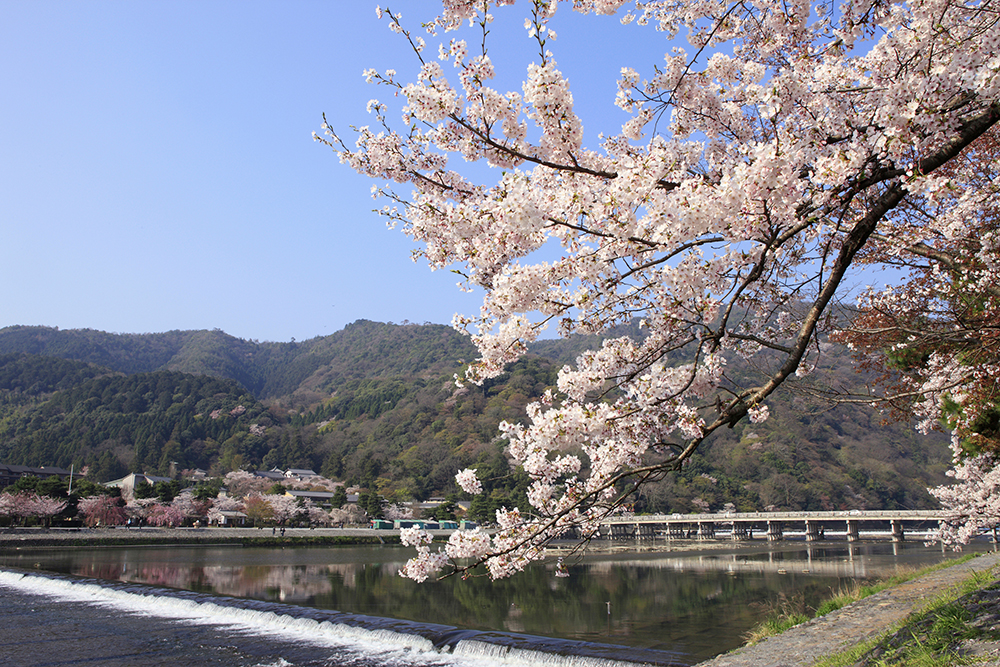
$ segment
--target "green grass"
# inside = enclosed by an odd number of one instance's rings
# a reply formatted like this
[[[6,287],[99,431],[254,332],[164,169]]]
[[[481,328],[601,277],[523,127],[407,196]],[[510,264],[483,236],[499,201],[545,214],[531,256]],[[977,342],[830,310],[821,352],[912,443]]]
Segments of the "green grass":
[[[874,667],[944,667],[954,665],[976,664],[976,659],[958,654],[961,641],[978,638],[1000,639],[1000,631],[973,626],[972,614],[959,602],[961,598],[994,583],[995,577],[991,572],[977,572],[908,616],[903,622],[874,639],[817,662],[813,667],[844,667],[858,664]]]
[[[857,582],[849,587],[838,590],[832,596],[821,601],[815,608],[811,609],[799,601],[794,602],[781,598],[769,611],[765,619],[743,636],[748,646],[757,643],[768,637],[780,634],[785,631],[808,620],[822,616],[884,590],[929,573],[976,558],[976,554],[967,554],[961,557],[918,569],[901,571],[892,576],[863,584]]]

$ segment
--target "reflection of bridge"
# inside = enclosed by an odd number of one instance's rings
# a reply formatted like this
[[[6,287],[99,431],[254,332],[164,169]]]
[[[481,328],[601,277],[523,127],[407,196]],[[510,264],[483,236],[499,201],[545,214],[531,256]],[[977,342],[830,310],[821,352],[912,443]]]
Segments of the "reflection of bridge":
[[[803,535],[807,541],[818,541],[828,536],[853,542],[862,539],[890,538],[897,542],[903,541],[906,532],[924,534],[937,527],[939,521],[949,516],[944,512],[931,510],[853,511],[739,513],[648,515],[625,514],[608,519],[601,524],[600,535],[601,539],[637,539],[661,537],[669,539],[712,539],[724,536],[734,540],[754,539],[755,534],[770,541],[777,541],[792,535]]]
[[[767,558],[747,558],[738,554],[709,554],[695,557],[691,556],[652,558],[643,558],[642,566],[646,568],[699,573],[718,571],[730,573],[745,573],[762,574],[767,573],[786,574],[805,573],[854,578],[873,576],[879,569],[872,569],[872,561],[862,555],[863,545],[847,544],[845,552],[835,551],[837,557],[831,558],[829,548],[818,545],[806,544],[800,557],[793,558],[771,551],[767,553]],[[610,572],[616,566],[634,564],[635,560],[600,559],[588,564],[589,571],[601,573]],[[893,543],[893,552],[902,547]]]

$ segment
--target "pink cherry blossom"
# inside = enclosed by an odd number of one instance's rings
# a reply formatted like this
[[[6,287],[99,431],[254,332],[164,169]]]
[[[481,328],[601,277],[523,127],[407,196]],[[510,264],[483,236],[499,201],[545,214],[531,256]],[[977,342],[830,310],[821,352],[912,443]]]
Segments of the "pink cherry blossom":
[[[482,493],[482,485],[476,474],[476,470],[467,468],[456,474],[456,481],[460,487],[466,492],[472,495],[477,495]]]
[[[655,29],[671,40],[662,61],[642,68],[624,62],[606,104],[626,114],[619,133],[592,139],[582,119],[594,110],[581,108],[554,52],[572,37],[563,27],[558,48],[549,25],[564,4],[545,0],[443,0],[440,16],[423,19],[429,34],[450,33],[433,60],[399,15],[385,9],[390,29],[413,48],[413,67],[364,73],[366,80],[391,94],[370,104],[371,124],[359,126],[349,143],[324,122],[322,140],[351,168],[378,181],[373,196],[387,200],[380,213],[417,242],[416,256],[462,276],[461,288],[484,293],[479,313],[456,316],[452,324],[469,335],[481,354],[461,381],[478,383],[501,374],[550,326],[561,336],[599,335],[601,341],[559,372],[558,389],[528,408],[526,423],[500,425],[509,457],[529,475],[528,507],[502,509],[491,537],[452,537],[442,551],[410,532],[405,538],[418,552],[402,573],[418,580],[482,566],[493,577],[508,576],[544,555],[547,543],[568,533],[587,536],[646,481],[679,468],[714,431],[768,418],[768,398],[817,367],[828,335],[844,325],[833,308],[854,286],[853,266],[876,254],[885,266],[948,243],[976,249],[978,264],[970,283],[995,286],[1000,280],[999,239],[973,238],[965,221],[982,216],[997,195],[994,185],[965,189],[977,167],[956,165],[958,156],[1000,121],[1000,30],[989,2],[962,5],[941,0],[889,0],[881,4],[847,2],[834,14],[823,3],[644,1],[627,10],[625,0],[574,0],[572,8],[586,14],[621,14],[626,31]],[[971,379],[998,378],[996,365],[965,366],[942,354],[915,387],[918,416],[927,423],[940,418],[943,397]],[[512,73],[488,46],[501,35],[492,12],[520,12],[510,43],[526,44],[528,66]],[[761,373],[756,378],[726,372],[727,360],[739,355]],[[469,493],[479,489],[473,470],[465,469],[456,480]],[[637,319],[642,335],[624,336],[613,331]],[[873,291],[863,298],[875,306],[898,295]],[[934,210],[934,222],[911,223],[912,212]],[[513,76],[522,81],[515,91],[496,87]],[[613,44],[603,46],[602,59],[619,57]],[[955,468],[960,480],[973,478],[972,469]]]

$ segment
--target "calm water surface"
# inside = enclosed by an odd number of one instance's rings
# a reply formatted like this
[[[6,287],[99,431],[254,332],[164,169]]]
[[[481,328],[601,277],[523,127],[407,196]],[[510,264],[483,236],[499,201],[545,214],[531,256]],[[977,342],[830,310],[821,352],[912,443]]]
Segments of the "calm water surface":
[[[551,563],[537,565],[509,580],[492,582],[485,578],[417,584],[397,574],[413,550],[393,546],[346,548],[137,547],[26,550],[0,555],[0,566],[10,566],[309,607],[480,630],[491,630],[681,652],[694,663],[739,646],[745,633],[782,599],[815,605],[832,592],[855,583],[952,558],[954,554],[918,544],[869,543],[808,545],[788,541],[772,548],[763,542],[734,551],[680,552],[620,552],[567,561],[570,577],[557,577]]]

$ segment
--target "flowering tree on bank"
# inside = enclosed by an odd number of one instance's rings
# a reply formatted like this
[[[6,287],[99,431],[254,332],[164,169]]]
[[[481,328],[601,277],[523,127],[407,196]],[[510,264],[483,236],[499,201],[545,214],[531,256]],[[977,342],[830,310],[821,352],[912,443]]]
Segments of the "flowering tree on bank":
[[[53,516],[57,515],[65,509],[67,504],[66,500],[45,496],[29,491],[22,491],[15,494],[7,493],[0,494],[0,516],[8,516],[14,519],[19,519],[25,524],[29,518],[39,518],[44,525],[49,525]]]
[[[121,504],[119,498],[101,495],[79,499],[78,512],[83,518],[86,525],[91,527],[121,525],[126,521],[127,517],[125,509]]]
[[[243,497],[255,493],[263,494],[273,483],[272,481],[255,475],[245,471],[237,470],[227,474],[224,479],[224,484],[228,491],[229,495],[236,497]]]
[[[860,314],[838,337],[850,345],[864,368],[879,373],[885,401],[896,416],[917,416],[925,432],[942,421],[951,429],[954,467],[949,473],[958,483],[930,490],[954,515],[941,525],[941,541],[959,546],[986,528],[996,530],[1000,521],[1000,471],[996,468],[1000,451],[1000,387],[996,380],[1000,366],[1000,288],[995,273],[1000,243],[1000,204],[993,184],[1000,178],[1000,134],[996,125],[940,171],[949,181],[933,201],[909,209],[895,219],[889,233],[914,239],[914,251],[893,260],[910,273],[907,281],[878,290],[869,290],[860,301]],[[931,245],[921,243],[918,230],[971,191],[992,195],[962,225],[961,234],[943,234]],[[884,249],[876,246],[861,258],[866,262],[888,262]]]
[[[174,527],[182,525],[186,517],[185,511],[173,504],[166,504],[156,503],[149,508],[146,520],[151,526],[170,527]]]
[[[307,513],[306,507],[300,505],[298,499],[287,495],[265,495],[263,498],[269,505],[271,509],[271,515],[274,521],[279,525],[289,525],[296,521],[303,515]]]
[[[342,527],[346,525],[357,525],[365,523],[368,519],[367,514],[355,504],[348,504],[341,508],[333,508],[330,512],[330,521],[331,523]]]
[[[433,50],[392,11],[376,11],[414,49],[414,80],[403,83],[395,70],[365,73],[403,107],[370,101],[376,127],[360,127],[352,146],[325,124],[325,141],[352,169],[383,182],[372,191],[389,202],[381,212],[422,245],[417,252],[435,268],[456,266],[466,286],[486,292],[478,316],[456,316],[454,325],[471,335],[481,354],[464,379],[476,383],[497,375],[550,325],[562,335],[603,333],[640,317],[644,337],[612,337],[559,373],[558,390],[528,409],[529,425],[501,424],[511,458],[531,477],[529,507],[498,510],[496,535],[462,534],[434,553],[421,533],[403,535],[419,552],[403,572],[417,580],[484,564],[493,578],[509,575],[541,556],[547,542],[574,527],[585,536],[645,483],[680,467],[713,432],[744,420],[765,421],[769,396],[816,366],[823,336],[845,326],[833,309],[851,286],[853,269],[863,260],[888,267],[917,257],[942,266],[937,248],[964,248],[955,258],[961,264],[975,252],[973,225],[996,197],[994,184],[975,181],[978,160],[960,160],[1000,119],[1000,29],[994,0],[852,0],[808,3],[651,0],[626,10],[624,0],[537,0],[521,3],[527,36],[517,35],[535,55],[517,91],[492,88],[499,67],[488,48],[495,36],[491,12],[517,11],[512,0],[445,0],[441,15],[425,24],[431,34],[455,35]],[[622,68],[614,104],[628,116],[619,132],[588,145],[569,82],[559,71],[554,23],[569,8],[590,14],[618,14],[636,30],[654,26],[671,40],[664,61],[644,72]],[[982,264],[975,279],[999,284],[996,236],[978,239]],[[737,353],[761,373],[743,382],[726,372],[726,357]],[[937,369],[930,375],[960,394],[964,379]],[[481,488],[473,470],[457,479],[470,494]],[[466,161],[492,166],[495,180],[480,183],[484,168],[461,169]],[[914,390],[934,402],[933,391],[922,385]],[[982,372],[996,379],[995,365]]]
[[[254,526],[272,521],[274,518],[274,513],[272,505],[268,502],[262,494],[254,492],[243,499],[243,510]]]
[[[242,512],[244,508],[243,502],[235,498],[224,496],[220,496],[214,500],[211,507],[207,512],[208,521],[213,524],[221,524],[225,523],[225,516],[222,512]]]

